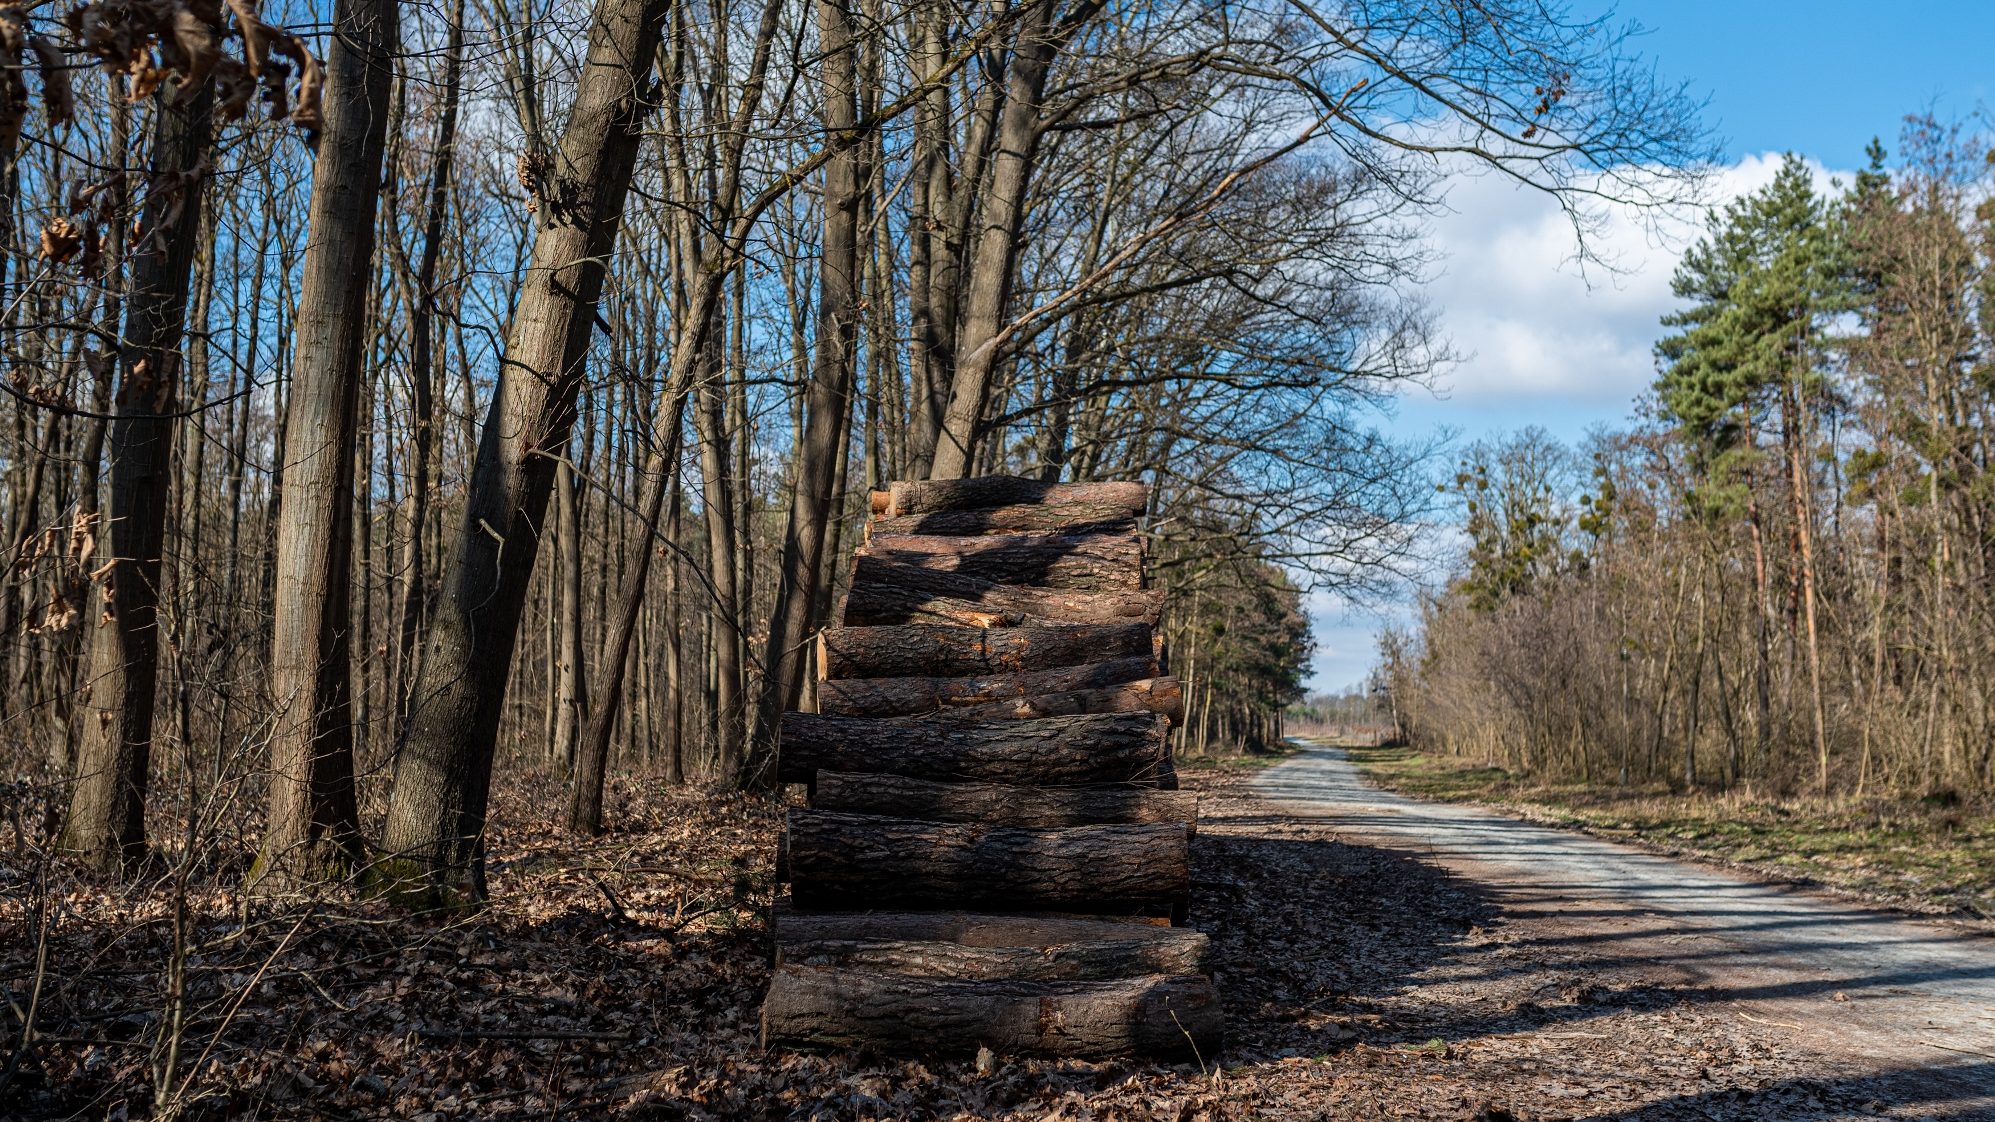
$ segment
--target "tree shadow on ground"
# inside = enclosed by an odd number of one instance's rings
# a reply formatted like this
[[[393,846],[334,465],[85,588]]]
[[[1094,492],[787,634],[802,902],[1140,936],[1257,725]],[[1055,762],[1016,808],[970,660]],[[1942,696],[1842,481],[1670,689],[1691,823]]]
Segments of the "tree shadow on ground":
[[[1528,1116],[1630,1122],[1725,1118],[1832,1119],[1878,1117],[1888,1110],[1941,1119],[1991,1118],[1987,1088],[1995,1085],[1995,1064],[1969,1063],[1856,1074],[1818,1063],[1819,1078],[1793,1074],[1812,1066],[1804,1053],[1787,1053],[1774,1065],[1745,1063],[1733,1070],[1699,1059],[1695,1030],[1686,1046],[1667,1027],[1732,1022],[1728,1003],[1818,990],[1810,984],[1689,984],[1662,982],[1641,950],[1548,933],[1536,921],[1586,917],[1548,894],[1518,896],[1457,876],[1409,851],[1333,840],[1324,825],[1265,815],[1204,817],[1195,845],[1192,925],[1213,935],[1216,970],[1228,1017],[1228,1064],[1270,1062],[1293,1056],[1329,1057],[1339,1066],[1368,1062],[1380,1053],[1445,1057],[1493,1038],[1542,1038],[1538,1053],[1572,1065],[1564,1075],[1519,1065],[1519,1100],[1562,1077],[1580,1083],[1560,1113]],[[1648,1084],[1649,1105],[1587,1113],[1588,1092],[1577,1050],[1623,1051],[1627,1078]],[[1686,1077],[1680,1089],[1669,1081],[1679,1067]]]

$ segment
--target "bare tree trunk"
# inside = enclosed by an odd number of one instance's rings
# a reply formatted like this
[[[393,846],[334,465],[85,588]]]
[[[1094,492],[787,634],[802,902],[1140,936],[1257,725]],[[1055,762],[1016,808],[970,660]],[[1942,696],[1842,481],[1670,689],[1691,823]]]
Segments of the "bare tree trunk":
[[[167,504],[180,353],[201,212],[201,169],[211,143],[210,94],[203,89],[186,106],[176,104],[177,89],[162,88],[155,96],[155,132],[141,240],[132,259],[116,418],[110,428],[111,477],[109,534],[112,560],[105,582],[106,617],[93,620],[86,717],[62,845],[107,873],[133,868],[146,854],[145,810],[158,668],[157,608]]]
[[[1036,4],[1020,21],[991,163],[989,186],[979,204],[973,255],[967,276],[955,367],[944,418],[927,475],[939,479],[966,477],[975,471],[983,418],[1004,355],[996,344],[1016,277],[1022,227],[1042,129],[1041,104],[1050,67],[1062,44],[1100,7],[1099,0],[1081,0],[1055,24],[1050,3]]]
[[[608,262],[613,252],[649,101],[650,77],[669,0],[598,0],[567,132],[536,182],[539,230],[506,345],[500,376],[468,489],[465,517],[448,568],[397,759],[385,835],[385,879],[399,891],[436,904],[484,894],[483,836],[490,775],[519,621],[532,574],[555,458],[565,454]]]
[[[587,710],[586,677],[583,655],[582,541],[574,472],[565,458],[557,465],[554,487],[559,583],[553,599],[556,618],[555,696],[551,699],[555,717],[555,731],[550,749],[563,769],[573,769]]]
[[[464,56],[464,0],[454,0],[451,11],[438,134],[432,162],[421,252],[416,269],[411,314],[411,357],[412,435],[407,573],[398,634],[397,678],[392,699],[397,717],[406,715],[408,685],[414,680],[417,641],[429,593],[427,537],[432,465],[438,436],[435,397],[436,282],[449,203]]]
[[[859,146],[848,146],[826,163],[822,193],[823,235],[817,332],[793,497],[786,528],[777,590],[763,662],[767,672],[758,705],[754,754],[739,780],[756,787],[773,781],[774,723],[782,710],[794,705],[807,655],[804,642],[818,598],[826,534],[845,444],[854,378],[860,279],[859,224],[866,155]],[[857,118],[857,46],[853,33],[853,15],[842,0],[816,0],[816,15],[822,59],[823,127],[832,138],[851,129]]]
[[[1813,547],[1814,537],[1812,522],[1812,477],[1805,464],[1805,410],[1799,398],[1800,388],[1790,384],[1785,392],[1787,443],[1791,494],[1799,549],[1801,594],[1811,692],[1812,733],[1817,760],[1817,784],[1825,794],[1828,789],[1829,758],[1826,733],[1817,620],[1817,586]]]
[[[676,497],[680,456],[679,439],[683,425],[684,393],[672,393],[669,401],[660,401],[662,448],[645,467],[650,482],[640,517],[641,536],[631,569],[625,576],[617,617],[599,664],[605,678],[572,772],[567,824],[571,831],[594,834],[602,828],[602,801],[610,744],[629,662],[629,649],[640,616],[651,559],[659,552],[655,540],[663,498],[669,493]],[[676,689],[676,665],[672,679]]]
[[[340,0],[327,68],[326,120],[315,163],[284,443],[285,492],[279,511],[270,683],[274,709],[270,816],[262,853],[250,879],[278,888],[346,876],[361,854],[354,788],[350,608],[358,408],[363,380],[376,223],[399,30],[398,0]]]

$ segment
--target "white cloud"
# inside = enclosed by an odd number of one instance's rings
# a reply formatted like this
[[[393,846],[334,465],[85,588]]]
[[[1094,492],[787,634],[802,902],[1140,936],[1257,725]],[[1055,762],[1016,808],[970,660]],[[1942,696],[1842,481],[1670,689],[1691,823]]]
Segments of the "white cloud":
[[[1579,264],[1574,227],[1552,198],[1497,175],[1460,176],[1448,194],[1449,212],[1434,220],[1429,233],[1442,265],[1426,294],[1439,313],[1439,325],[1465,359],[1442,379],[1443,395],[1464,406],[1542,404],[1563,409],[1610,409],[1618,417],[1654,378],[1651,348],[1659,332],[1658,319],[1676,305],[1668,286],[1677,261],[1703,228],[1701,209],[1659,214],[1614,207],[1588,235],[1591,252],[1612,269]],[[1714,174],[1707,197],[1719,205],[1770,182],[1782,159],[1777,153],[1746,157]],[[1817,167],[1818,178],[1826,190],[1830,174]]]
[[[1406,423],[1451,425],[1469,440],[1528,423],[1542,423],[1567,436],[1577,436],[1591,421],[1619,422],[1654,378],[1652,350],[1662,316],[1676,307],[1669,280],[1680,258],[1705,227],[1702,208],[1661,216],[1611,210],[1591,236],[1593,252],[1616,268],[1580,268],[1572,225],[1553,199],[1496,176],[1458,177],[1448,195],[1450,211],[1433,221],[1430,236],[1440,267],[1424,293],[1462,360],[1437,383],[1445,402],[1410,401],[1400,418],[1404,436]],[[1376,633],[1385,621],[1408,625],[1414,613],[1408,604],[1355,607],[1332,596],[1312,596],[1307,603],[1316,644],[1309,683],[1311,690],[1333,690],[1362,679],[1375,661]],[[1783,158],[1776,152],[1745,157],[1714,173],[1706,196],[1718,206],[1770,183]],[[1832,172],[1812,164],[1819,190],[1830,191]]]

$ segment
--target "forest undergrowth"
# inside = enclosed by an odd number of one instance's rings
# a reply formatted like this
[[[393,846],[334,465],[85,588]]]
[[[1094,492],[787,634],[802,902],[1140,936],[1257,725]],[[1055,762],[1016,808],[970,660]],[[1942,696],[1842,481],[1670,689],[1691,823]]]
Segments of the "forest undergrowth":
[[[584,840],[546,826],[540,783],[509,779],[495,802],[490,907],[439,921],[334,894],[270,902],[243,897],[238,863],[161,861],[153,876],[117,890],[93,887],[15,836],[0,863],[0,965],[10,993],[0,1091],[9,1118],[588,1119],[977,1119],[1220,1122],[1231,1119],[1566,1119],[1606,1108],[1657,1120],[1722,1093],[1733,1117],[1858,1094],[1800,1079],[1808,1058],[1655,979],[1586,969],[1575,951],[1505,919],[1475,887],[1415,858],[1345,841],[1330,824],[1287,820],[1238,792],[1251,769],[1188,770],[1207,807],[1195,847],[1194,926],[1212,934],[1230,1031],[1226,1054],[1183,1066],[976,1057],[919,1062],[860,1054],[774,1054],[757,1047],[757,1010],[768,976],[766,928],[779,806],[762,798],[642,780],[613,788],[614,832]],[[1625,1070],[1629,1048],[1651,1057],[1639,1073]]]
[[[1953,794],[1932,797],[1775,795],[1745,787],[1728,790],[1686,790],[1659,782],[1615,785],[1577,780],[1542,779],[1513,772],[1495,763],[1402,747],[1347,748],[1365,774],[1390,788],[1419,797],[1489,806],[1536,821],[1632,842],[1676,856],[1743,866],[1761,875],[1816,884],[1918,912],[1995,919],[1995,807]]]

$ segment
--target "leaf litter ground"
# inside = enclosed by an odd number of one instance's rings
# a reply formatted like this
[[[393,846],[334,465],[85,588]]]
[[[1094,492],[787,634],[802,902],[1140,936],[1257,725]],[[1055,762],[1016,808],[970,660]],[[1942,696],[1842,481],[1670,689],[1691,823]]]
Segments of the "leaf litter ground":
[[[756,1043],[757,1008],[768,976],[767,916],[779,807],[729,794],[634,782],[615,792],[615,833],[581,841],[551,830],[532,783],[496,795],[489,909],[436,922],[337,897],[276,903],[244,900],[222,868],[189,876],[183,911],[167,879],[113,893],[72,878],[19,843],[0,871],[0,961],[8,992],[0,1118],[553,1119],[963,1119],[1218,1122],[1237,1119],[1661,1120],[1921,1117],[1887,1081],[1823,1078],[1833,1059],[1809,1053],[1783,1029],[1700,1004],[1640,969],[1539,929],[1555,920],[1506,916],[1469,882],[1407,854],[1358,844],[1325,823],[1285,818],[1244,793],[1241,773],[1198,772],[1205,807],[1194,856],[1194,925],[1212,934],[1231,1035],[1227,1053],[1196,1066],[1008,1060],[909,1061],[861,1054],[765,1054]]]

